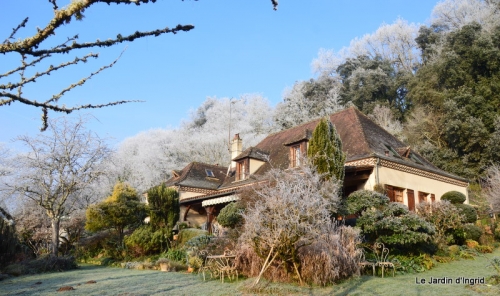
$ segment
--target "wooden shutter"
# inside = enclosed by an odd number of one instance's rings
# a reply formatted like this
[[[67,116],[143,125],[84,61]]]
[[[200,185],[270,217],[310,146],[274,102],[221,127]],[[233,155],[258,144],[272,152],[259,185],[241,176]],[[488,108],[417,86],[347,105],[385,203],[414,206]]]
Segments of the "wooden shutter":
[[[389,198],[391,202],[395,202],[394,190],[393,186],[387,185],[386,183],[385,187],[387,195]]]
[[[408,205],[409,210],[411,211],[415,211],[415,200],[414,191],[410,189],[407,189]]]

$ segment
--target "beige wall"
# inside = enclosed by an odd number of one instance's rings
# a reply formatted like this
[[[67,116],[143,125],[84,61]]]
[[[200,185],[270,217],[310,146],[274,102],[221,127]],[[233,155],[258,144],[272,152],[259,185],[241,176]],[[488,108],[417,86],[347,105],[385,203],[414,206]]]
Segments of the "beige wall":
[[[428,178],[397,170],[385,167],[378,166],[378,173],[379,183],[390,185],[397,187],[404,188],[404,203],[408,206],[407,195],[407,189],[411,189],[414,190],[415,198],[415,205],[418,205],[418,191],[431,194],[435,194],[436,201],[440,200],[441,196],[448,191],[457,191],[463,193],[467,198],[465,203],[469,203],[467,188]],[[374,168],[373,172],[365,184],[364,189],[373,190],[376,180],[377,168]]]
[[[260,168],[265,162],[258,160],[257,160],[250,158],[250,161],[249,174],[252,174]]]

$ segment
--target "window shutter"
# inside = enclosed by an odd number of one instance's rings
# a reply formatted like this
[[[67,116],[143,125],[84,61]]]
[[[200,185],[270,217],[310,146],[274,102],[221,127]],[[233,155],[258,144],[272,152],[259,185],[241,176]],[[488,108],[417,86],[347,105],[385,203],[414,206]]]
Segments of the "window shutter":
[[[391,202],[395,202],[394,190],[393,186],[387,185],[386,183],[385,187],[387,194],[387,195],[389,198]]]
[[[431,194],[431,202],[434,203],[435,201],[435,194]]]
[[[414,191],[410,189],[407,189],[408,205],[409,210],[411,211],[415,211],[415,200]]]

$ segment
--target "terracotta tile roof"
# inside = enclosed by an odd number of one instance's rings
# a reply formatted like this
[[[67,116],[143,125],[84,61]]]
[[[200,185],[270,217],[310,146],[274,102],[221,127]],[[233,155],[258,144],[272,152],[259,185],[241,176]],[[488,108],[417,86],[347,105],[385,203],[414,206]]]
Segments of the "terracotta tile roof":
[[[177,177],[175,175],[164,183],[168,186],[181,186],[202,188],[211,189],[218,189],[223,182],[226,177],[227,168],[221,166],[208,164],[197,162],[192,162],[186,166],[183,170],[174,172],[179,176]],[[211,172],[213,173],[213,178],[208,174]]]
[[[330,120],[334,125],[343,143],[343,149],[347,156],[346,162],[354,161],[374,157],[391,161],[453,178],[459,180],[468,181],[462,178],[453,175],[439,169],[402,142],[385,130],[355,108],[352,107],[331,115]],[[247,157],[266,161],[252,176],[245,180],[235,181],[234,171],[226,175],[226,169],[217,166],[214,172],[219,172],[217,176],[218,182],[206,180],[205,172],[201,169],[211,165],[196,163],[188,165],[177,179],[173,178],[169,180],[170,184],[180,184],[185,186],[200,187],[212,189],[218,189],[220,193],[231,192],[236,188],[255,182],[271,168],[287,169],[290,165],[289,153],[291,144],[309,140],[320,119],[317,119],[283,131],[271,134],[254,147],[249,148],[232,160],[236,161]],[[196,199],[202,199],[209,196],[197,196]],[[269,156],[267,161],[263,155]]]

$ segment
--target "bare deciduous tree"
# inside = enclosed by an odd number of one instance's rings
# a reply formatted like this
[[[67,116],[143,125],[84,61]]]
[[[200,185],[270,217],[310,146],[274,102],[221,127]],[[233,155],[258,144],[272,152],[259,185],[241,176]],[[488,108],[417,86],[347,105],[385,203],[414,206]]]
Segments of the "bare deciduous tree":
[[[33,200],[36,204],[44,209],[47,216],[51,220],[52,236],[52,254],[57,256],[58,252],[61,219],[71,214],[80,204],[81,194],[105,172],[100,169],[99,164],[108,156],[110,152],[103,139],[86,130],[84,126],[85,121],[81,119],[75,122],[69,121],[64,118],[48,121],[48,134],[42,134],[36,137],[21,136],[17,139],[29,150],[25,153],[18,154],[15,158],[15,176],[7,186],[13,194]]]
[[[265,259],[260,272],[254,283],[257,284],[264,273],[277,259],[297,274],[301,285],[303,281],[300,272],[300,261],[298,254],[300,249],[311,244],[327,233],[328,226],[332,223],[330,213],[336,210],[340,200],[337,194],[339,184],[332,182],[323,182],[321,176],[315,173],[311,166],[305,166],[295,170],[287,171],[272,170],[267,176],[268,181],[254,191],[258,199],[248,205],[243,215],[245,222],[240,240],[243,245],[250,245],[258,256]]]

